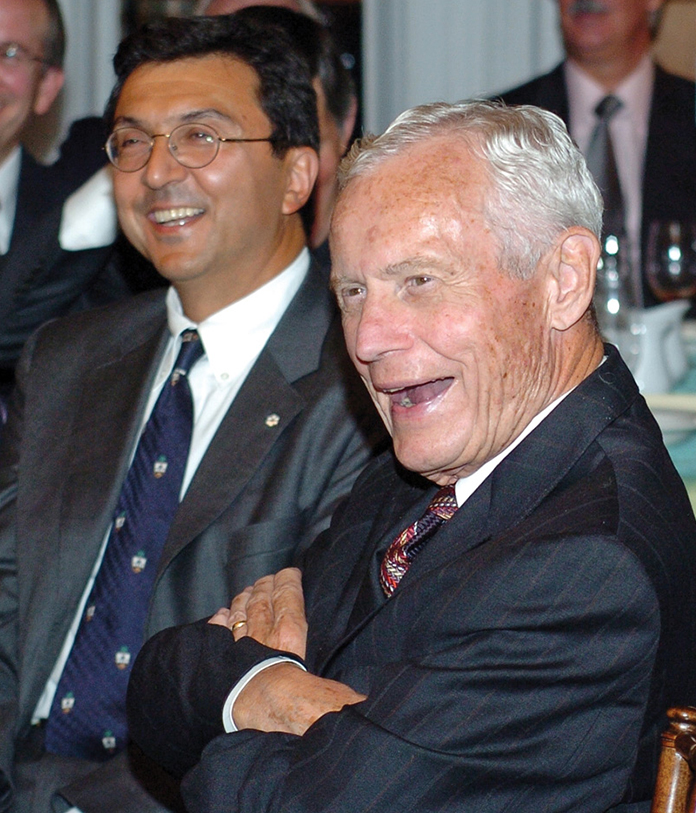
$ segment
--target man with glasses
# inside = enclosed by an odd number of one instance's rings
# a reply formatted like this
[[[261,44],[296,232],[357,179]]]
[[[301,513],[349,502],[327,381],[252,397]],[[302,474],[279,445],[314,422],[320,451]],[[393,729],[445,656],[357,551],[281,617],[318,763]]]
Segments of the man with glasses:
[[[300,211],[309,197],[317,170],[317,103],[306,64],[282,28],[250,9],[235,16],[172,20],[152,25],[124,40],[115,59],[117,83],[106,113],[111,130],[105,149],[113,166],[115,198],[124,234],[172,285],[167,292],[150,292],[117,304],[46,325],[30,340],[23,355],[0,459],[0,641],[0,786],[12,811],[46,811],[52,804],[84,811],[155,811],[175,802],[176,791],[163,774],[128,747],[124,708],[129,669],[144,639],[163,628],[211,614],[250,581],[287,564],[322,530],[370,456],[377,419],[360,382],[349,372],[340,325],[323,276],[310,262]]]
[[[85,119],[73,126],[56,164],[43,167],[19,145],[33,118],[49,112],[63,84],[64,29],[57,0],[0,0],[0,424],[3,399],[10,391],[14,377],[14,369],[22,347],[31,332],[49,318],[125,296],[129,292],[119,272],[106,265],[107,252],[77,249],[69,234],[73,222],[64,207],[65,201],[105,163],[102,147],[103,129],[98,119]],[[103,244],[111,245],[113,234]]]

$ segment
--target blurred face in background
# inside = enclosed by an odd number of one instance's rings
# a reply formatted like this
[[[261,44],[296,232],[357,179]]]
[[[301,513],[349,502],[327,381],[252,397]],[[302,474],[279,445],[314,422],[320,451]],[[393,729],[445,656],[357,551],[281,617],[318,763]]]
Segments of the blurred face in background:
[[[558,0],[561,30],[567,55],[582,65],[624,58],[634,57],[636,62],[648,51],[651,41],[651,17],[663,4],[664,0]]]
[[[33,114],[42,115],[49,110],[63,84],[63,73],[61,69],[42,64],[49,27],[48,12],[42,0],[0,0],[0,164],[4,161],[19,142],[22,132]]]

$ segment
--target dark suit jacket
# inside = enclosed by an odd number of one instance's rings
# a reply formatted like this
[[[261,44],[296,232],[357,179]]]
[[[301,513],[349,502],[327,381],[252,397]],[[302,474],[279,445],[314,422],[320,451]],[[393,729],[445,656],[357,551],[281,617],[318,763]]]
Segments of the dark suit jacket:
[[[151,292],[111,306],[47,324],[29,341],[21,360],[0,460],[0,529],[0,784],[11,776],[15,743],[26,739],[31,716],[58,655],[110,521],[129,462],[152,381],[168,335],[163,292]],[[371,455],[372,443],[383,431],[367,393],[348,360],[335,307],[321,274],[313,267],[248,376],[209,447],[174,519],[159,566],[146,625],[146,634],[212,614],[248,583],[289,563],[295,550],[305,548],[328,524],[333,511]],[[86,813],[148,809],[126,804],[125,758],[117,758],[73,786],[65,795]]]
[[[398,470],[387,456],[376,461],[357,482],[350,499],[307,555],[304,577],[309,626],[307,664],[314,673],[345,682],[369,699],[321,718],[301,737],[245,731],[215,738],[184,782],[184,797],[190,811],[268,811],[328,813],[431,811],[604,811],[624,802],[650,799],[664,711],[672,702],[696,702],[696,523],[682,484],[661,441],[660,432],[619,355],[608,346],[609,359],[562,402],[500,465],[448,523],[428,542],[390,600],[383,599],[376,579],[382,554],[397,533],[421,515],[435,488]],[[132,675],[129,699],[133,735],[143,748],[175,773],[195,763],[205,742],[221,729],[222,700],[241,671],[269,651],[247,638],[236,645],[226,628],[200,624],[162,632],[142,650]]]
[[[696,132],[695,103],[696,89],[693,82],[671,74],[656,66],[643,176],[642,257],[646,256],[649,225],[654,220],[679,220],[687,222],[696,221]],[[519,87],[501,94],[501,98],[508,104],[532,104],[554,112],[569,124],[569,105],[562,63],[552,71]],[[656,298],[644,283],[645,304],[656,304]]]
[[[120,299],[137,289],[128,267],[133,263],[139,272],[139,267],[132,253],[119,241],[117,252],[114,246],[78,251],[65,251],[59,246],[58,238],[63,206],[67,198],[105,164],[103,126],[99,119],[87,119],[74,124],[55,164],[48,166],[39,165],[25,150],[22,156],[17,197],[17,205],[11,241],[7,254],[0,258],[0,383],[11,384],[14,369],[24,344],[33,331],[49,319]]]

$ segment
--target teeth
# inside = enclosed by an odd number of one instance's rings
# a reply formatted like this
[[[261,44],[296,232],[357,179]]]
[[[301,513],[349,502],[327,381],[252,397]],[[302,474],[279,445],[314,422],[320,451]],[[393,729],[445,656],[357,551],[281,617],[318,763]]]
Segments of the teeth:
[[[400,403],[401,406],[407,408],[411,408],[409,407],[415,406],[414,402],[407,396],[401,400]]]
[[[188,207],[181,207],[165,210],[156,210],[153,214],[154,219],[158,224],[162,224],[174,221],[178,221],[180,225],[183,225],[186,219],[203,213],[203,209]]]

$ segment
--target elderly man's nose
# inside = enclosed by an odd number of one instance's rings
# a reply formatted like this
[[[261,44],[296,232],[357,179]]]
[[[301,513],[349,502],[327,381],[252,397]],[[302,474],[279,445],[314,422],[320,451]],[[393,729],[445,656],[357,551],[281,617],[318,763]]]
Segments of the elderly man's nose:
[[[383,297],[379,299],[368,295],[362,308],[355,335],[355,351],[358,358],[364,362],[370,362],[389,352],[405,349],[410,343],[410,334],[405,306],[397,301]]]

